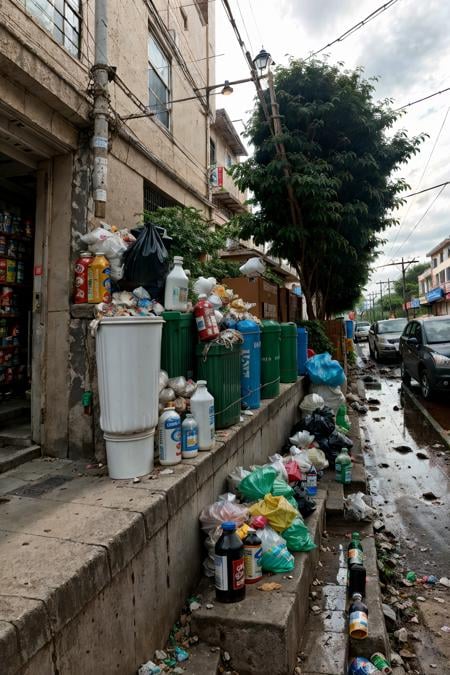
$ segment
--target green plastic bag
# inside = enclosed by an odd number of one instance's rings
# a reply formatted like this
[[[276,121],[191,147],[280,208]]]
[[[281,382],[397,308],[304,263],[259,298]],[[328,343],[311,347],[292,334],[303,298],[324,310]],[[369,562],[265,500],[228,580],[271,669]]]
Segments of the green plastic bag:
[[[294,492],[293,488],[289,486],[287,482],[281,478],[276,477],[273,483],[273,488],[272,486],[271,494],[275,496],[283,496],[289,501],[294,496]]]
[[[269,466],[263,466],[255,469],[239,483],[237,488],[240,494],[249,502],[256,501],[264,498],[267,494],[272,493],[272,489],[277,475],[277,470]]]
[[[304,552],[310,551],[316,548],[316,546],[312,539],[308,529],[300,515],[299,517],[294,520],[290,527],[284,530],[281,535],[286,542],[289,551]]]

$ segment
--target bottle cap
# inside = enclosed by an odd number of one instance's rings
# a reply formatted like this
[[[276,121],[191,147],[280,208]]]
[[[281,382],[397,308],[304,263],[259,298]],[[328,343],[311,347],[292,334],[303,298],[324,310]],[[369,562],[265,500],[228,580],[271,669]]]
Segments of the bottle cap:
[[[202,385],[206,386],[207,385],[207,381],[205,380],[198,380],[197,382],[197,386]]]
[[[360,533],[358,532],[353,532],[352,535],[352,539],[359,539],[360,537]]]
[[[354,593],[352,596],[352,600],[362,600],[362,595],[359,593]]]
[[[88,251],[82,251],[80,254],[81,257],[92,257],[92,253]]]
[[[236,530],[236,526],[235,522],[231,521],[226,521],[222,523],[222,530],[224,531],[231,532]]]
[[[174,263],[177,263],[182,264],[183,262],[183,257],[181,256],[174,256]]]

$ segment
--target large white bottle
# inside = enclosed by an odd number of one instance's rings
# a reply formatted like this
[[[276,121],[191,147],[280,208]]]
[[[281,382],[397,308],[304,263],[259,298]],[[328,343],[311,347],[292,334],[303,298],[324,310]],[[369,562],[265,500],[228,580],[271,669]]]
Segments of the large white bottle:
[[[166,278],[165,291],[165,309],[185,312],[187,311],[188,291],[188,278],[182,266],[183,260],[182,256],[174,256],[174,267]]]
[[[209,450],[213,447],[215,438],[215,419],[214,398],[208,391],[206,387],[207,383],[204,379],[197,382],[197,388],[190,400],[190,409],[198,425],[198,432],[199,450],[204,451]]]
[[[181,419],[178,413],[175,411],[173,403],[168,403],[159,419],[158,427],[159,431],[159,461],[161,465],[174,465],[182,461],[181,438]]]

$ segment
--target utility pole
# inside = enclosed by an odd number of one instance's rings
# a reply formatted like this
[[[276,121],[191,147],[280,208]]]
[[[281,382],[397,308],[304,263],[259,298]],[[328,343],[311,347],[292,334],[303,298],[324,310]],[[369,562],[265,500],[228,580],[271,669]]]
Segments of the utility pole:
[[[405,260],[403,256],[401,261],[395,262],[380,266],[379,268],[382,268],[392,266],[401,266],[402,272],[402,278],[403,304],[406,318],[409,320],[409,313],[406,304],[406,271],[410,264],[414,264],[420,261],[416,259],[409,260]]]
[[[388,286],[388,290],[389,306],[389,311],[391,317],[392,311],[391,294],[390,283],[391,285],[391,281],[389,278],[387,282]]]
[[[107,51],[108,43],[108,29],[107,10],[108,0],[95,0],[95,63],[91,71],[94,82],[93,90],[94,96],[94,134],[92,140],[92,145],[94,157],[93,178],[93,186],[95,209],[95,216],[99,218],[105,218],[106,212],[107,189],[108,137],[109,97],[108,90],[109,72]]]
[[[383,321],[384,317],[383,300],[383,290],[382,292],[383,283],[387,283],[385,282],[379,281],[381,282],[377,282],[380,287],[380,295],[381,301],[380,299],[381,307],[381,318]]]

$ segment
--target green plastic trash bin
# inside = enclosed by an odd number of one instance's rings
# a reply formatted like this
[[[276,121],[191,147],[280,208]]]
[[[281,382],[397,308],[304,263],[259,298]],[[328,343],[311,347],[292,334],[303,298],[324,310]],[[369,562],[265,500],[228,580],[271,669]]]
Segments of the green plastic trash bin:
[[[281,323],[281,335],[280,358],[280,379],[281,383],[294,383],[297,379],[297,327],[295,323]]]
[[[261,323],[261,398],[265,399],[270,398],[274,398],[279,395],[280,389],[280,343],[281,329],[279,323],[271,320],[263,320]]]
[[[166,371],[170,378],[181,376],[188,378],[193,378],[194,374],[196,336],[195,331],[194,318],[192,313],[184,313],[173,311],[166,311],[161,315],[165,322],[162,333],[161,352],[161,369]]]
[[[205,351],[205,344],[199,344],[196,349],[197,359],[197,379],[206,380],[208,391],[214,396],[215,418],[216,429],[222,429],[227,428],[239,422],[241,406],[240,402],[241,396],[241,385],[240,344],[236,344],[229,348],[217,344],[206,345]]]

